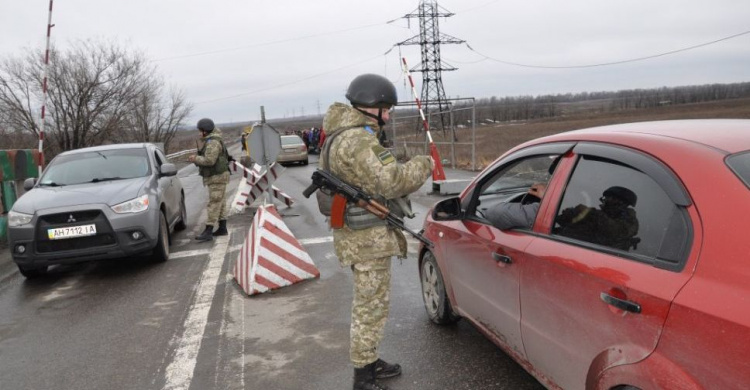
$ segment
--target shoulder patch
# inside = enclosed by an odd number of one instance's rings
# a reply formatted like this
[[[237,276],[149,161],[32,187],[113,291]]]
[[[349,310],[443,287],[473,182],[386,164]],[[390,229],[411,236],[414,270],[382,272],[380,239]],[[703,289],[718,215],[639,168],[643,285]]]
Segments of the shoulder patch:
[[[372,150],[375,154],[382,165],[387,165],[396,162],[395,157],[391,154],[389,150],[380,145],[372,146]]]

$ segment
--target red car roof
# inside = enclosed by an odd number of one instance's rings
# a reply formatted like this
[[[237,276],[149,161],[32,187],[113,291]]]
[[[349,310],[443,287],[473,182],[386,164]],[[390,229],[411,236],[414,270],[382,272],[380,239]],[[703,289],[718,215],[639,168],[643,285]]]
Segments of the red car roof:
[[[744,119],[710,119],[708,120],[677,120],[633,123],[616,125],[602,126],[562,133],[544,138],[545,141],[555,141],[589,139],[598,139],[598,135],[617,133],[627,134],[629,138],[641,134],[649,136],[659,136],[680,139],[701,144],[718,149],[730,154],[750,149],[750,120]]]

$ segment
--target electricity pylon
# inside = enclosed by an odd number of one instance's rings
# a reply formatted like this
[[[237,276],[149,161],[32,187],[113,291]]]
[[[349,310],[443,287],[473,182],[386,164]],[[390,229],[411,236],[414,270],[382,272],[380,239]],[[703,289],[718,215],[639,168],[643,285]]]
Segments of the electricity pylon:
[[[440,55],[440,44],[461,44],[465,41],[439,32],[439,17],[449,17],[454,15],[440,6],[433,0],[422,0],[416,10],[404,16],[405,19],[418,18],[420,25],[420,34],[399,43],[396,45],[421,45],[421,64],[414,67],[412,71],[422,73],[422,81],[421,102],[426,111],[426,116],[431,117],[430,112],[438,111],[443,132],[445,131],[447,122],[446,117],[450,108],[445,92],[442,80],[442,71],[455,71],[458,69],[442,61]]]

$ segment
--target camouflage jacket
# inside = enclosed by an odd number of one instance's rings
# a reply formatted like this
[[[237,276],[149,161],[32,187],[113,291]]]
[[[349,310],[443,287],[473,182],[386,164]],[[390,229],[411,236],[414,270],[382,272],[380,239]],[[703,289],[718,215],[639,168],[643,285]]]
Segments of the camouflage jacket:
[[[218,164],[227,167],[226,157],[224,153],[223,139],[221,130],[217,127],[207,136],[203,138],[204,145],[202,149],[203,153],[199,153],[195,159],[194,164],[199,167],[200,174],[203,178],[203,184],[206,186],[212,184],[225,184],[229,182],[229,173],[228,169],[221,169],[219,174],[214,173],[212,168]]]
[[[328,140],[339,131],[346,131],[334,137],[330,149],[330,156],[326,156],[325,151],[321,154],[321,161],[328,158],[329,170],[340,179],[363,190],[373,196],[380,196],[386,199],[393,199],[407,195],[419,189],[431,174],[431,164],[428,156],[417,156],[404,164],[398,163],[390,152],[379,144],[376,132],[371,126],[377,126],[376,122],[350,106],[340,103],[334,103],[327,111],[323,125],[326,130]],[[346,225],[342,228],[333,231],[335,251],[342,265],[346,266],[368,260],[398,255],[400,257],[406,257],[406,241],[402,232],[387,226],[377,226],[360,230],[351,230]]]

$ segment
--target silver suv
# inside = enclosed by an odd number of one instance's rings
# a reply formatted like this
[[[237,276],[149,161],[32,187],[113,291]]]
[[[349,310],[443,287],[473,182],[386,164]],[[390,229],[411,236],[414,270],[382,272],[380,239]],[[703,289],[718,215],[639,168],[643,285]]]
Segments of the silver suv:
[[[39,180],[31,178],[24,181],[24,188],[28,191],[17,200],[8,214],[8,230],[9,248],[21,274],[28,278],[44,275],[50,265],[116,258],[151,252],[156,261],[166,261],[169,257],[170,233],[186,228],[185,195],[175,165],[168,162],[163,152],[152,143],[97,146],[61,153],[52,160]]]

